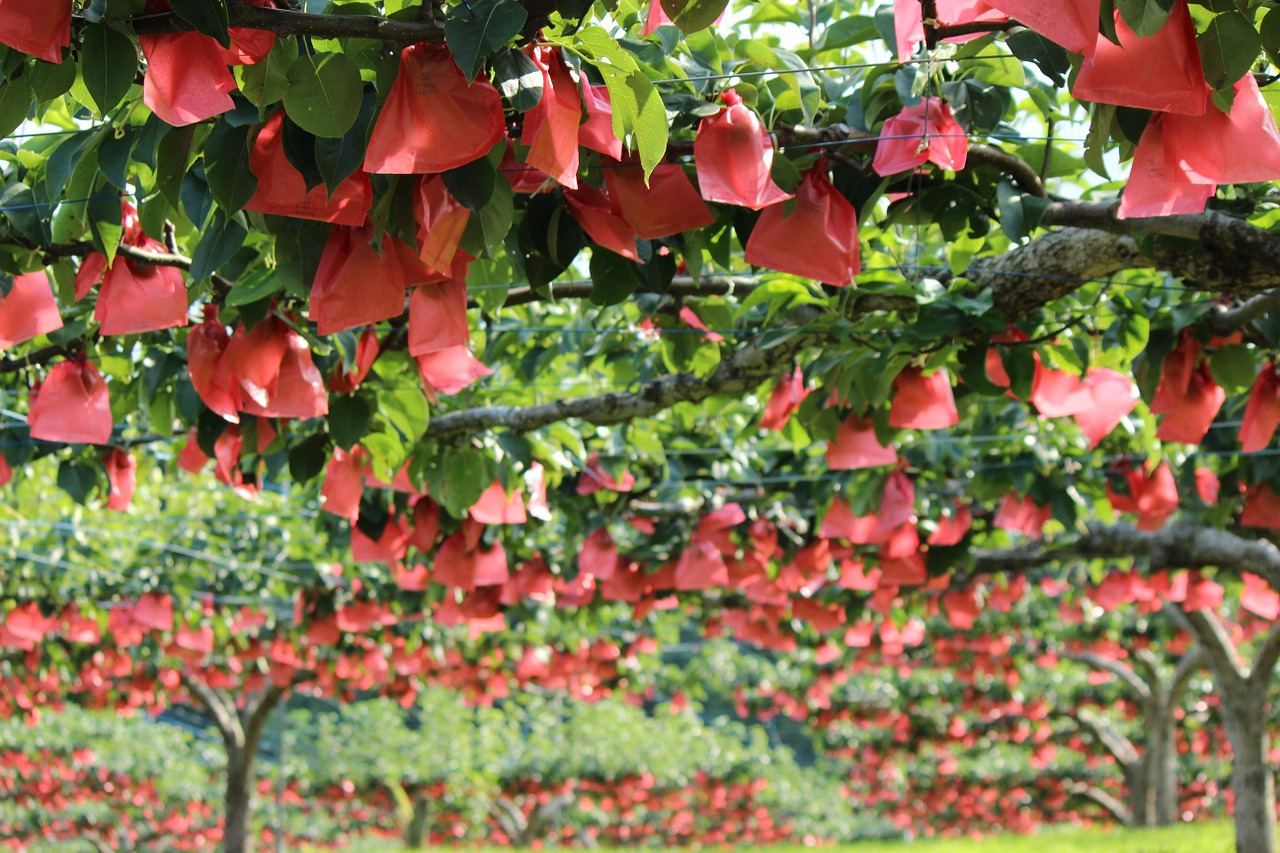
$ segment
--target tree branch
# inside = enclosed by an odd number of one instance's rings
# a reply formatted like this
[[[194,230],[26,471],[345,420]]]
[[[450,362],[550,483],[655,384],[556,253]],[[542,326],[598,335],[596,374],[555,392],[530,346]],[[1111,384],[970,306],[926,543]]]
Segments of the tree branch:
[[[196,679],[183,674],[179,678],[187,690],[205,709],[213,718],[216,725],[229,747],[241,747],[245,742],[245,732],[238,715],[226,696],[219,691]]]
[[[713,296],[749,294],[760,284],[755,278],[740,276],[702,276],[697,282],[690,276],[676,276],[672,281],[667,294],[679,296]],[[513,287],[509,292],[503,307],[516,307],[549,300],[589,298],[595,285],[589,281],[556,282],[548,286],[549,296],[529,287]],[[477,307],[473,300],[471,307]]]
[[[1280,589],[1280,548],[1266,540],[1245,539],[1226,531],[1180,523],[1171,523],[1154,532],[1142,531],[1128,524],[1104,525],[1096,522],[1088,525],[1085,533],[1050,542],[1035,542],[1007,549],[977,550],[973,552],[974,574],[1024,571],[1051,563],[1074,559],[1147,559],[1153,569],[1197,568],[1209,566],[1236,572],[1248,571],[1264,578],[1273,588]]]
[[[1229,695],[1237,696],[1245,689],[1248,677],[1238,659],[1238,652],[1220,619],[1211,611],[1206,609],[1187,611],[1180,606],[1172,606],[1170,610],[1183,627],[1195,636],[1205,650],[1220,690]]]
[[[1111,721],[1087,709],[1082,709],[1073,715],[1074,719],[1086,729],[1116,760],[1122,767],[1129,768],[1135,766],[1142,760],[1136,747]]]
[[[272,713],[284,694],[284,689],[273,685],[263,691],[257,699],[256,705],[246,704],[245,713],[242,717],[242,724],[244,728],[244,745],[250,749],[256,749]]]
[[[1204,666],[1206,657],[1204,647],[1198,642],[1193,648],[1180,657],[1173,678],[1168,686],[1167,700],[1171,708],[1179,703],[1192,675]]]
[[[1280,620],[1272,624],[1263,641],[1255,653],[1249,675],[1251,690],[1267,692],[1277,661],[1280,657]]]
[[[1274,290],[1252,297],[1233,307],[1217,306],[1210,316],[1210,326],[1215,334],[1224,335],[1241,330],[1275,310],[1280,310],[1280,290]]]
[[[1092,801],[1106,810],[1121,824],[1126,826],[1133,825],[1133,816],[1129,809],[1118,799],[1098,787],[1081,783],[1069,783],[1066,790],[1072,794]]]
[[[431,20],[401,21],[372,16],[316,14],[289,10],[249,6],[240,2],[228,5],[230,27],[269,31],[282,36],[302,35],[324,38],[364,38],[403,44],[426,42],[444,43],[444,25]],[[192,25],[174,13],[139,16],[128,20],[138,34],[158,34],[188,32],[195,29]]]
[[[1134,670],[1120,661],[1093,652],[1085,651],[1083,652],[1069,652],[1064,655],[1069,659],[1078,662],[1097,670],[1109,673],[1119,678],[1134,695],[1145,704],[1151,698],[1151,688],[1137,675]]]
[[[710,377],[703,379],[691,374],[670,375],[642,384],[636,392],[615,392],[589,397],[574,398],[529,407],[503,406],[481,407],[447,413],[432,419],[425,437],[441,441],[450,441],[473,433],[496,428],[505,428],[515,432],[527,432],[567,419],[581,419],[596,425],[615,424],[650,416],[682,402],[698,402],[720,394],[741,393],[755,388],[762,382],[777,375],[812,338],[798,327],[820,316],[818,309],[810,307],[796,312],[793,336],[774,346],[768,346],[765,339],[758,339],[742,347],[725,360]]]

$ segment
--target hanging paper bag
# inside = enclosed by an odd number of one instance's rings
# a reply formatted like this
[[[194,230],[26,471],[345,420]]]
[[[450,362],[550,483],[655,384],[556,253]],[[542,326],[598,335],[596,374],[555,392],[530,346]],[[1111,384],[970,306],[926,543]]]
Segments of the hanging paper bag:
[[[791,374],[784,374],[775,384],[759,424],[762,429],[782,430],[803,401],[813,390],[805,387],[805,380],[801,369],[798,364]]]
[[[629,160],[614,164],[606,163],[603,168],[608,195],[622,217],[640,239],[655,239],[698,229],[715,222],[714,217],[704,203],[682,167],[675,164],[662,163],[653,170],[646,187],[643,172],[638,163]]]
[[[180,270],[176,267],[151,264],[118,254],[115,260],[106,271],[95,308],[94,319],[101,324],[101,334],[109,336],[132,334],[188,325],[187,290]],[[137,248],[162,254],[168,252],[164,245],[145,236],[134,244]]]
[[[430,175],[420,179],[415,200],[415,213],[419,227],[417,233],[420,259],[431,269],[441,273],[449,272],[472,212],[453,197],[440,175]]]
[[[563,186],[572,189],[578,186],[576,174],[579,166],[579,129],[582,119],[582,104],[578,88],[561,56],[558,48],[551,46],[531,46],[525,51],[543,75],[543,94],[537,105],[524,113],[521,145],[528,147],[526,162],[550,176]]]
[[[1162,112],[1204,115],[1211,90],[1206,82],[1196,42],[1195,29],[1185,0],[1175,0],[1172,10],[1162,28],[1150,37],[1140,38],[1125,22],[1119,11],[1115,11],[1115,25],[1120,44],[1116,45],[1103,35],[1098,36],[1093,54],[1085,58],[1071,91],[1077,99]]]
[[[701,120],[694,143],[694,159],[701,195],[705,200],[743,206],[756,210],[792,197],[772,181],[771,174],[774,151],[767,129],[754,112],[743,104],[742,99],[733,89],[721,94],[724,107],[715,115]]]
[[[1051,3],[1040,0],[985,0],[986,4],[1006,14],[1024,26],[1074,53],[1091,54],[1095,49],[1100,29],[1100,0],[1057,0]]]
[[[246,400],[244,406],[244,412],[262,417],[297,418],[303,420],[328,415],[328,400],[322,376],[314,364],[309,346],[304,338],[286,326],[284,330],[285,351],[280,363],[275,386],[269,391],[265,404],[251,398]]]
[[[63,325],[59,310],[54,300],[47,272],[41,271],[16,276],[7,295],[0,297],[0,351],[42,335],[60,329]]]
[[[365,329],[358,340],[353,369],[348,372],[342,373],[342,363],[339,362],[328,383],[329,390],[339,393],[352,393],[360,387],[380,353],[381,348],[376,331],[371,327]]]
[[[45,0],[0,0],[0,42],[17,50],[37,57],[51,63],[62,63],[62,49],[70,45],[72,5],[64,0],[56,0],[51,4]]]
[[[309,317],[317,324],[319,335],[326,335],[386,320],[404,313],[405,285],[402,265],[389,235],[384,235],[381,254],[372,244],[372,229],[335,226],[330,232],[316,270],[310,295]]]
[[[578,130],[578,140],[582,146],[599,152],[615,160],[621,160],[623,156],[623,144],[614,132],[611,101],[607,86],[592,84],[584,80],[582,87],[582,98],[586,109],[587,119]]]
[[[194,32],[138,36],[147,64],[143,88],[143,102],[161,120],[173,126],[182,126],[203,121],[231,110],[234,105],[229,93],[238,87],[223,58],[220,46],[213,38]]]
[[[897,464],[897,453],[893,448],[883,446],[876,437],[872,421],[855,416],[847,420],[840,426],[834,439],[829,443],[826,453],[828,467],[832,470],[851,470]]]
[[[908,366],[895,378],[889,424],[894,427],[917,429],[938,429],[955,425],[959,420],[949,377],[945,370],[939,370],[927,376],[923,375],[918,367]]]
[[[357,445],[349,453],[339,448],[335,448],[333,455],[326,467],[326,473],[321,492],[321,509],[353,522],[357,519],[363,491],[364,478],[369,468],[368,453]]]
[[[923,22],[923,8],[920,0],[895,0],[894,11],[895,40],[899,62],[905,62],[911,58],[917,46],[925,41]],[[994,10],[983,0],[936,0],[935,7],[941,25],[951,25],[973,23],[981,21],[1003,21],[1004,16]],[[947,42],[960,42],[975,39],[985,34],[979,32],[946,38]]]
[[[228,345],[228,356],[233,373],[237,378],[244,394],[260,405],[265,405],[278,380],[283,359],[288,348],[287,327],[277,316],[270,315],[255,325],[252,331],[246,331],[243,322],[238,326]]]
[[[1169,153],[1164,126],[1173,114],[1157,114],[1149,121],[1135,150],[1129,178],[1124,187],[1116,215],[1119,219],[1197,213],[1203,212],[1207,202],[1216,192],[1216,183],[1194,183]]]
[[[1192,371],[1185,395],[1170,400],[1169,412],[1164,418],[1157,431],[1157,436],[1161,441],[1200,444],[1225,400],[1225,391],[1213,380],[1207,360],[1196,369]]]
[[[90,362],[82,358],[58,363],[52,367],[38,391],[33,389],[28,419],[32,438],[45,441],[73,443],[104,444],[110,440],[113,426],[107,385],[99,370]]]
[[[455,346],[417,357],[418,370],[424,384],[431,393],[454,394],[476,381],[491,374],[493,371],[474,358],[467,346]]]
[[[616,204],[597,188],[588,184],[583,184],[577,188],[564,191],[564,198],[572,216],[595,243],[617,254],[635,261],[639,261],[636,245],[636,234],[622,215]]]
[[[110,490],[106,508],[110,510],[123,511],[130,507],[136,487],[136,479],[137,461],[131,454],[124,450],[117,448],[110,451],[105,462]]]
[[[1247,73],[1234,85],[1234,98],[1229,115],[1213,105],[1199,116],[1169,114],[1163,117],[1163,143],[1168,165],[1181,171],[1186,180],[1199,184],[1222,184],[1264,182],[1280,179],[1280,135],[1272,112],[1263,97],[1252,73]]]
[[[399,73],[374,126],[364,164],[366,173],[423,174],[443,172],[467,164],[484,156],[505,134],[503,109],[499,92],[483,77],[469,84],[446,45],[419,44],[406,47],[401,54]]]
[[[948,104],[940,98],[926,97],[919,104],[907,107],[885,121],[881,129],[872,165],[877,174],[884,176],[913,171],[928,161],[944,169],[957,172],[965,167],[967,160],[968,137],[964,130],[955,120]]]
[[[1274,364],[1267,364],[1259,373],[1253,385],[1243,416],[1239,435],[1242,453],[1252,453],[1260,451],[1268,447],[1280,422],[1280,372]]]
[[[349,176],[337,186],[331,196],[323,183],[308,190],[303,176],[289,161],[285,153],[283,137],[284,111],[278,111],[258,131],[250,157],[250,167],[258,181],[255,193],[245,205],[245,209],[270,214],[328,222],[356,227],[363,225],[372,203],[372,192],[368,176],[362,172]]]
[[[796,191],[796,205],[789,215],[785,211],[786,204],[776,204],[765,208],[754,228],[745,248],[745,260],[752,265],[789,273],[833,285],[846,286],[853,283],[854,277],[860,270],[860,254],[856,211],[844,196],[839,193],[827,177],[825,161],[820,157],[815,166],[806,173]]]
[[[467,289],[464,281],[425,284],[411,289],[409,299],[409,353],[415,357],[455,347],[464,347],[470,342],[470,332],[467,315]]]

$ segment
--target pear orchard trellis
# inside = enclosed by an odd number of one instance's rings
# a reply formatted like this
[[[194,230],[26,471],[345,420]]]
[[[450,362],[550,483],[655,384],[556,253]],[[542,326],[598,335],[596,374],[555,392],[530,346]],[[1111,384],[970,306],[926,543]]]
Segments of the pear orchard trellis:
[[[47,471],[76,502],[123,511],[177,468],[214,475],[244,498],[284,483],[322,500],[317,547],[294,542],[301,579],[176,566],[93,584],[83,601],[127,602],[94,615],[65,611],[70,586],[19,563],[3,577],[4,641],[23,640],[4,677],[44,696],[72,683],[78,655],[97,649],[118,663],[120,684],[157,675],[154,698],[195,698],[217,717],[229,752],[227,850],[245,848],[253,745],[285,689],[343,692],[370,677],[393,693],[432,673],[393,674],[378,659],[425,667],[419,649],[530,633],[547,612],[616,619],[640,632],[674,601],[761,644],[786,646],[824,636],[870,593],[885,633],[905,625],[920,583],[982,584],[986,575],[1125,558],[1280,583],[1280,561],[1261,531],[1278,525],[1280,474],[1271,445],[1280,414],[1274,312],[1280,255],[1270,183],[1280,177],[1280,137],[1267,105],[1280,13],[1266,3],[902,0],[875,11],[853,2],[815,3],[810,17],[773,3],[712,29],[724,0],[599,4],[568,0],[345,4],[316,15],[268,2],[38,3],[0,0],[0,130],[13,134],[0,150],[0,331],[6,404],[27,422],[4,426],[2,475],[30,501]],[[1236,667],[1210,612],[1196,609],[1186,626],[1205,647],[1233,725],[1241,850],[1273,849],[1266,734],[1254,722],[1262,677]],[[171,636],[231,622],[194,604],[203,579],[220,595],[300,601],[297,616],[224,637],[256,662],[239,682]],[[147,616],[128,634],[159,655],[156,673],[131,670],[112,639],[87,627],[168,593],[176,621]],[[389,621],[334,636],[332,611],[374,608]],[[807,29],[807,43],[782,47],[767,35],[772,15]],[[1124,187],[1083,175],[1132,158]],[[1258,673],[1274,664],[1275,631],[1257,643]],[[984,437],[983,443],[925,441],[938,429]],[[667,455],[666,449],[705,449],[718,434],[723,456]],[[1088,125],[1082,149],[1053,130]],[[745,265],[762,268],[748,289],[734,284]],[[337,556],[356,565],[339,575],[321,569]],[[613,677],[582,658],[590,679]],[[573,390],[544,400],[538,386]]]

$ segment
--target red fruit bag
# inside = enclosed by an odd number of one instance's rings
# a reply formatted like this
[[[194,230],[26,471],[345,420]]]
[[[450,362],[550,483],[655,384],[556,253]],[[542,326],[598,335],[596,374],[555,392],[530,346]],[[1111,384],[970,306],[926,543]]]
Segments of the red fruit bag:
[[[288,348],[287,327],[278,317],[273,315],[265,318],[247,332],[243,323],[238,326],[228,345],[228,356],[233,373],[238,379],[244,394],[260,405],[265,405],[278,380],[282,361]]]
[[[467,292],[465,282],[459,281],[425,284],[411,289],[409,299],[409,351],[414,357],[455,347],[464,347],[470,342],[470,332],[467,315]]]
[[[366,328],[357,342],[354,367],[352,371],[346,373],[336,372],[329,378],[329,390],[340,393],[353,393],[363,382],[380,353],[380,344],[374,328]]]
[[[876,437],[872,423],[855,415],[847,420],[839,427],[836,437],[828,445],[826,456],[829,468],[833,470],[849,470],[894,465],[897,461],[897,454],[893,448],[882,446]]]
[[[528,147],[526,162],[550,176],[563,186],[572,189],[578,186],[576,174],[579,166],[579,129],[582,119],[582,104],[578,88],[556,46],[532,46],[525,52],[541,71],[543,78],[543,94],[538,104],[524,114],[521,144]]]
[[[229,65],[251,65],[264,61],[275,45],[276,35],[271,31],[232,27],[229,31],[231,47],[222,49],[223,61]],[[274,7],[274,0],[242,0],[246,5],[260,7]]]
[[[28,420],[31,437],[39,440],[72,443],[105,444],[110,440],[113,426],[107,384],[98,369],[90,362],[82,358],[58,363],[51,368],[46,378],[37,391],[33,389]]]
[[[1073,413],[1072,417],[1090,440],[1090,449],[1095,448],[1135,407],[1139,398],[1138,388],[1127,376],[1106,368],[1089,368],[1082,384],[1091,401],[1091,405],[1081,411]]]
[[[624,218],[615,203],[597,188],[586,183],[577,188],[564,191],[564,197],[570,212],[592,241],[613,252],[635,261],[639,260],[636,245],[636,234]]]
[[[701,195],[705,200],[743,206],[756,210],[792,197],[771,181],[771,173],[774,151],[768,131],[754,112],[744,105],[736,91],[728,90],[720,96],[725,105],[719,113],[700,122],[694,144],[694,159]]]
[[[839,193],[827,177],[825,161],[820,158],[816,165],[806,173],[796,191],[796,207],[789,215],[784,212],[784,204],[772,205],[764,210],[754,228],[745,248],[745,259],[750,264],[813,279],[831,285],[846,286],[853,283],[854,277],[860,270],[860,253],[856,211],[844,196]]]
[[[985,0],[986,4],[1004,13],[1023,25],[1072,52],[1090,54],[1094,51],[1100,30],[1100,0],[1057,0],[1051,3],[1040,0]]]
[[[321,493],[321,508],[325,511],[354,522],[358,517],[365,475],[369,468],[368,453],[356,445],[349,453],[336,447],[334,453],[326,468],[326,474]]]
[[[470,210],[455,199],[444,184],[444,179],[436,174],[420,179],[415,200],[415,212],[419,226],[417,234],[420,259],[430,268],[443,274],[450,270],[470,217]]]
[[[261,404],[251,398],[245,401],[244,412],[262,417],[297,418],[303,420],[328,415],[327,394],[321,374],[315,366],[306,340],[291,329],[284,328],[285,352],[281,361],[274,388],[268,393],[266,402]]]
[[[1275,119],[1251,73],[1246,73],[1234,86],[1234,99],[1230,115],[1212,106],[1201,117],[1171,114],[1163,117],[1164,149],[1169,166],[1182,172],[1186,180],[1199,184],[1221,184],[1262,182],[1280,179],[1280,136]]]
[[[1125,185],[1117,213],[1118,218],[1132,218],[1203,212],[1208,199],[1216,193],[1216,184],[1194,183],[1185,171],[1176,164],[1176,154],[1171,157],[1164,125],[1173,114],[1156,114],[1148,124],[1136,148],[1128,180]]]
[[[476,360],[466,346],[455,346],[417,357],[419,373],[424,384],[431,393],[455,394],[479,379],[491,374],[492,370]]]
[[[336,226],[330,232],[318,265],[310,295],[309,316],[317,325],[319,335],[327,335],[389,319],[404,313],[405,297],[405,281],[401,262],[390,236],[384,234],[381,253],[372,245],[372,229]]]
[[[177,267],[154,265],[119,255],[106,271],[95,308],[94,319],[101,324],[101,335],[126,335],[188,325],[187,290],[181,273]],[[144,236],[132,245],[145,250],[166,254],[167,248],[162,244]]]
[[[895,0],[894,11],[895,38],[899,62],[904,62],[911,58],[916,46],[924,42],[923,9],[920,0]],[[1004,16],[990,8],[990,4],[981,0],[937,0],[936,8],[939,21],[944,25],[962,24],[983,21],[1002,21]],[[962,42],[980,37],[983,33],[974,33],[944,39],[950,42]]]
[[[1250,491],[1240,517],[1240,524],[1249,527],[1276,529],[1280,529],[1280,497],[1265,484],[1259,484]]]
[[[926,97],[918,105],[906,107],[883,123],[872,166],[877,173],[884,176],[913,171],[927,162],[932,162],[944,169],[955,171],[963,169],[967,161],[968,137],[964,130],[955,120],[948,104],[940,98]]]
[[[813,389],[805,388],[805,379],[798,364],[792,374],[785,374],[776,382],[759,424],[762,429],[781,430]]]
[[[68,0],[53,0],[52,4],[38,0],[0,0],[0,42],[18,50],[52,63],[60,63],[62,59],[62,48],[70,46],[70,36],[72,5]]]
[[[612,117],[611,101],[606,85],[599,86],[583,81],[582,98],[586,109],[587,119],[578,129],[578,140],[582,146],[599,152],[615,160],[621,160],[623,156],[623,143],[614,133]]]
[[[1157,432],[1157,437],[1163,441],[1172,441],[1197,445],[1203,438],[1225,399],[1225,391],[1213,380],[1206,360],[1192,373],[1184,396],[1170,400],[1169,412],[1163,420]]]
[[[241,386],[227,354],[230,338],[226,328],[218,318],[218,305],[205,305],[205,321],[191,330],[187,337],[187,370],[191,377],[191,384],[209,409],[234,424],[239,424],[239,410],[242,404]]]
[[[700,228],[715,222],[714,217],[704,203],[682,167],[666,163],[658,165],[652,173],[646,187],[642,170],[637,163],[628,161],[619,163],[606,163],[602,165],[608,195],[622,217],[640,239],[655,239]]]
[[[1204,115],[1211,90],[1205,81],[1192,20],[1184,0],[1176,0],[1173,9],[1161,30],[1149,37],[1139,38],[1116,11],[1115,18],[1119,47],[1102,35],[1098,36],[1093,54],[1085,58],[1072,89],[1073,96],[1084,100],[1163,112]]]
[[[890,425],[895,427],[917,429],[938,429],[955,425],[959,420],[948,374],[945,370],[939,370],[927,376],[923,376],[919,368],[908,366],[895,378],[890,415]]]
[[[675,588],[682,591],[707,589],[727,586],[730,581],[728,569],[720,552],[710,542],[694,540],[681,553],[675,565]]]
[[[1144,477],[1140,488],[1135,495],[1139,518],[1138,529],[1146,531],[1154,531],[1159,529],[1178,507],[1178,496],[1175,479],[1167,464],[1162,462],[1154,471]]]
[[[523,524],[527,522],[527,514],[522,493],[517,490],[508,495],[500,481],[495,481],[481,496],[469,510],[470,518],[482,524]]]
[[[373,130],[364,164],[364,170],[371,173],[422,174],[443,172],[469,163],[485,155],[505,134],[502,101],[497,91],[487,80],[479,79],[470,85],[445,45],[417,44],[402,50],[399,72]]]
[[[236,83],[223,58],[221,48],[213,38],[193,32],[175,34],[138,36],[147,64],[143,90],[143,103],[163,121],[176,127],[200,122],[231,110],[234,106],[229,93],[237,88]]]
[[[1239,435],[1242,453],[1253,453],[1264,449],[1269,445],[1280,422],[1280,372],[1273,363],[1264,367],[1257,377],[1251,391],[1243,416]]]
[[[20,343],[61,328],[63,323],[52,293],[47,272],[41,271],[15,276],[9,294],[0,299],[0,351]]]
[[[266,121],[256,137],[250,159],[250,168],[258,180],[257,190],[244,207],[248,210],[297,218],[328,222],[357,227],[363,225],[372,202],[371,186],[367,175],[360,171],[342,181],[330,196],[324,183],[308,191],[303,177],[289,161],[284,151],[283,138],[284,112],[279,111]]]
[[[1164,414],[1170,411],[1175,401],[1179,400],[1186,395],[1194,372],[1201,361],[1201,345],[1190,331],[1185,329],[1181,332],[1177,346],[1166,356],[1163,363],[1161,377],[1150,407],[1153,414]]]
[[[131,504],[136,487],[136,475],[137,463],[135,458],[125,450],[117,448],[111,451],[105,462],[110,488],[109,498],[106,505],[107,509],[119,511],[127,510]]]

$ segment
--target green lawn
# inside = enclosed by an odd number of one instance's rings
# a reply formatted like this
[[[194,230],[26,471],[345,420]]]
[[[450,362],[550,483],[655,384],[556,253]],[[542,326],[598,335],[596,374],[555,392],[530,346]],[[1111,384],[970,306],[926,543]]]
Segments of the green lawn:
[[[913,842],[872,842],[817,849],[831,853],[1234,853],[1234,835],[1229,822],[1195,824],[1156,830],[1048,830],[1036,836],[998,836],[977,840],[943,840]],[[761,848],[757,853],[814,853],[814,848],[794,846]],[[352,847],[352,851],[372,853],[404,853],[395,847]],[[474,853],[498,853],[482,847]]]

